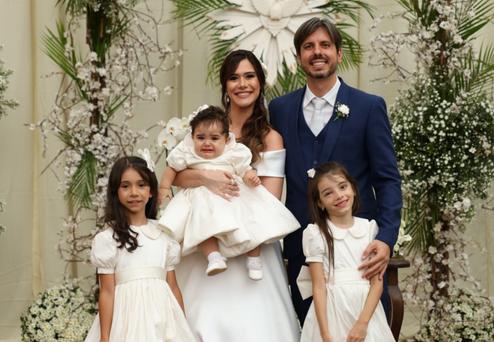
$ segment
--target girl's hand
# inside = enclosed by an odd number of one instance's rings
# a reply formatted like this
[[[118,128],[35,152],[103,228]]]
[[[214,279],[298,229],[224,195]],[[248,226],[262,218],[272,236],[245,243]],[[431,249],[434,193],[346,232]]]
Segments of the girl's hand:
[[[167,201],[171,200],[172,196],[172,192],[170,188],[160,187],[158,193],[158,207],[159,207],[166,201]]]
[[[322,338],[322,342],[333,342],[332,338],[330,338],[332,337],[328,335],[326,336],[321,336]]]
[[[235,181],[234,176],[230,173],[225,171],[215,170],[206,170],[201,174],[203,185],[207,187],[210,191],[228,200],[232,197],[235,197],[239,195],[239,186]]]
[[[251,169],[251,170],[246,171],[244,175],[243,180],[247,186],[248,185],[250,187],[255,187],[261,184],[261,181],[257,174],[255,170]]]
[[[358,321],[356,321],[349,333],[347,338],[347,342],[364,342],[365,338],[367,334],[367,328],[368,324],[364,322]]]

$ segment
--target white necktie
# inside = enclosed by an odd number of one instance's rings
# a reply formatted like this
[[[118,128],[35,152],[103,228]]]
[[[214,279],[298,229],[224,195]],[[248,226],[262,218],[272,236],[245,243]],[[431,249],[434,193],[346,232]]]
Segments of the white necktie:
[[[325,123],[324,122],[324,116],[323,109],[326,103],[327,103],[325,99],[317,97],[314,97],[312,100],[314,110],[311,122],[309,126],[314,135],[316,136],[321,132],[324,127]]]

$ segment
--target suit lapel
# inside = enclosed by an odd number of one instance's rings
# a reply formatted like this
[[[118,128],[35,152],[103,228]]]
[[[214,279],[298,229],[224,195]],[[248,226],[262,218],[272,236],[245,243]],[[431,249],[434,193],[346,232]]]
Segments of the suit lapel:
[[[323,148],[321,152],[320,161],[329,161],[334,149],[342,126],[345,119],[341,118],[336,119],[336,110],[337,104],[345,104],[348,106],[348,101],[349,87],[345,84],[341,78],[340,79],[341,83],[336,99],[332,117],[328,123],[326,129],[327,129],[326,136]]]

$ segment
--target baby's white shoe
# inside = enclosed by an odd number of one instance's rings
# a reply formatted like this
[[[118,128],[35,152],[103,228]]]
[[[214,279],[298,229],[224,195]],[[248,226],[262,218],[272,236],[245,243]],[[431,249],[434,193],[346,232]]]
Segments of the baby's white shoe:
[[[223,257],[220,253],[215,251],[215,252],[210,253],[207,258],[208,258],[208,267],[207,265],[206,273],[208,276],[212,276],[220,273],[225,271],[227,269],[226,258]]]
[[[262,262],[260,257],[247,257],[247,263],[248,275],[250,279],[255,280],[261,280],[263,277],[263,267]]]

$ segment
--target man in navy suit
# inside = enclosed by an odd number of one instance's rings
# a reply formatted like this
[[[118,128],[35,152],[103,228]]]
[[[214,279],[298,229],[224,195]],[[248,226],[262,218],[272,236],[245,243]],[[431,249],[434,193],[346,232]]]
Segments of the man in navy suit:
[[[297,59],[307,78],[307,86],[271,101],[269,108],[271,124],[282,135],[287,153],[285,168],[287,184],[286,205],[301,223],[302,227],[284,239],[284,255],[288,262],[287,269],[294,305],[302,325],[312,299],[302,300],[296,282],[301,267],[305,261],[302,249],[302,231],[309,222],[307,202],[307,170],[325,161],[336,161],[344,165],[358,184],[361,201],[357,216],[377,220],[379,233],[363,254],[361,267],[368,279],[377,274],[383,276],[398,235],[402,202],[400,180],[385,103],[381,97],[365,93],[346,84],[337,75],[337,68],[342,59],[341,36],[334,24],[326,19],[312,18],[301,25],[294,37]],[[389,298],[383,294],[382,300],[385,310],[389,313]],[[349,110],[348,116],[340,115],[344,111],[342,105],[346,105]]]

